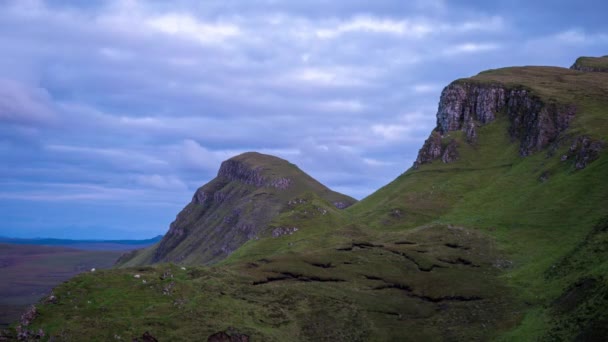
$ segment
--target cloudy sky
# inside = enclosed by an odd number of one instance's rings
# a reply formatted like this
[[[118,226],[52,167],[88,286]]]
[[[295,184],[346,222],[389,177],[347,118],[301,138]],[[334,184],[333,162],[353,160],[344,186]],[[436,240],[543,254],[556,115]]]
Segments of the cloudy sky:
[[[0,235],[22,237],[105,238],[144,238],[164,233],[176,214],[190,199],[194,190],[214,177],[221,161],[242,152],[254,150],[286,158],[331,188],[361,199],[409,168],[421,144],[435,125],[435,113],[441,89],[454,79],[474,75],[481,70],[514,65],[553,65],[569,67],[579,55],[608,55],[608,4],[604,1],[526,1],[356,0],[342,1],[222,0],[140,1],[41,0],[0,0]]]

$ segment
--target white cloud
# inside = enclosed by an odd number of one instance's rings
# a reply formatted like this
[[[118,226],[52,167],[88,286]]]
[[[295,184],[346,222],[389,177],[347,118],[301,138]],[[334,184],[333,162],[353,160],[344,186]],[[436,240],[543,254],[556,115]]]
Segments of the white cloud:
[[[367,16],[360,16],[340,23],[332,27],[319,29],[316,32],[317,37],[324,39],[331,39],[347,33],[352,33],[363,32],[389,34],[400,36],[409,36],[419,38],[433,32],[433,28],[429,25],[425,23],[417,23],[406,20],[400,20],[384,19]]]
[[[501,48],[500,44],[494,43],[483,43],[469,42],[450,46],[444,50],[444,54],[447,55],[468,54],[475,53],[491,51],[496,50]]]
[[[150,187],[163,190],[175,191],[176,190],[185,190],[189,187],[178,177],[170,175],[165,175],[153,174],[151,175],[139,175],[135,177],[136,182],[140,185],[146,187]]]
[[[208,23],[198,20],[190,15],[184,14],[167,14],[161,16],[151,17],[145,20],[145,24],[153,30],[178,37],[195,40],[205,44],[221,42],[229,38],[237,36],[241,34],[239,27],[233,24],[219,23]]]

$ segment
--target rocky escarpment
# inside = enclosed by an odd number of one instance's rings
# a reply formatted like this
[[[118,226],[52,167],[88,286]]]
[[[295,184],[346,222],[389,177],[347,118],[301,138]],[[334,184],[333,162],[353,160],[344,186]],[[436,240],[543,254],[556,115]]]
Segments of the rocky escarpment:
[[[290,179],[286,177],[277,177],[269,179],[270,178],[262,176],[262,167],[252,167],[242,161],[230,159],[221,164],[217,177],[220,178],[224,178],[230,181],[239,181],[245,184],[252,185],[259,187],[273,187],[279,189],[287,189],[291,183]]]
[[[608,72],[608,56],[604,56],[602,57],[582,57],[578,58],[575,62],[569,69],[585,72]]]
[[[601,152],[605,146],[605,142],[591,138],[588,136],[580,136],[575,138],[566,154],[562,155],[561,159],[562,161],[573,160],[575,168],[578,170],[583,169],[589,164],[599,158]]]
[[[567,129],[576,112],[576,108],[570,105],[546,102],[523,87],[512,87],[499,84],[491,84],[472,81],[456,81],[445,88],[442,93],[437,114],[437,126],[418,154],[414,167],[440,159],[445,163],[454,162],[458,157],[455,139],[446,137],[450,131],[464,131],[466,143],[474,144],[478,141],[477,128],[494,121],[498,115],[506,115],[510,123],[509,133],[512,138],[520,142],[519,152],[521,156],[527,156],[546,147],[557,139],[562,132]]]

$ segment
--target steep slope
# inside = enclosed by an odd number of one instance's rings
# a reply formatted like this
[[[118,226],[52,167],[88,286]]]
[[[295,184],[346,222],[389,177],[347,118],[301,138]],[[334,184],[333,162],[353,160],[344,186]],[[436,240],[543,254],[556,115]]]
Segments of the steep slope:
[[[201,340],[213,334],[251,337],[255,340],[402,340],[508,340],[602,340],[607,334],[608,251],[606,247],[608,210],[608,73],[548,67],[519,67],[485,71],[474,77],[455,81],[444,89],[437,114],[437,126],[423,146],[413,167],[382,189],[345,210],[325,215],[313,209],[325,201],[313,193],[288,201],[288,207],[269,220],[268,232],[248,241],[215,267],[190,267],[184,269],[171,265],[114,270],[80,276],[55,289],[56,302],[39,304],[37,316],[25,329],[44,332],[64,340],[127,338],[140,337],[147,331],[161,340]],[[272,229],[304,226],[293,234],[273,237]]]
[[[223,162],[218,172],[217,177],[197,190],[189,204],[180,212],[167,233],[158,245],[146,250],[132,253],[123,257],[119,262],[122,267],[165,262],[174,262],[184,264],[209,264],[223,259],[249,240],[271,235],[276,237],[285,234],[291,234],[303,227],[270,225],[271,221],[283,212],[292,210],[294,205],[307,199],[316,203],[315,211],[328,216],[340,216],[339,209],[343,209],[357,202],[352,198],[332,191],[302,171],[296,166],[280,158],[253,152],[248,152],[232,158]]]

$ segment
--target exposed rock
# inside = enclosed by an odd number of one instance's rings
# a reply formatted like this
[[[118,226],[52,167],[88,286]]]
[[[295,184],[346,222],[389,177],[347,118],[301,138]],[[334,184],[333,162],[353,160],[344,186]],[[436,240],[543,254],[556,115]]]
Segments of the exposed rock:
[[[260,167],[253,168],[243,161],[232,159],[222,162],[218,175],[218,177],[227,179],[231,181],[239,181],[246,184],[258,187],[273,187],[279,189],[287,189],[291,184],[291,180],[286,177],[280,177],[272,179],[268,179],[262,175],[262,168]]]
[[[477,137],[476,126],[477,126],[475,122],[471,120],[471,121],[468,122],[466,129],[466,140],[467,142],[472,144],[477,142]]]
[[[441,158],[444,163],[450,163],[455,161],[458,159],[459,155],[457,151],[457,144],[455,140],[451,140],[445,148],[442,155],[442,158]]]
[[[29,326],[33,320],[37,317],[38,314],[36,306],[32,305],[25,313],[23,313],[20,319],[20,324],[25,327]]]
[[[135,338],[131,341],[136,342],[158,342],[158,340],[147,331],[140,337],[142,338]]]
[[[585,72],[608,72],[608,55],[603,57],[582,57],[578,58],[575,62],[569,69]]]
[[[279,227],[272,230],[272,237],[276,238],[279,237],[286,235],[291,235],[297,231],[298,231],[298,228],[296,227]]]
[[[219,332],[212,335],[208,337],[207,341],[210,342],[249,342],[250,340],[249,335],[242,334],[237,331],[233,328],[229,328],[225,331]]]
[[[591,138],[587,136],[580,136],[575,138],[567,154],[562,156],[560,160],[565,161],[570,159],[574,159],[575,167],[578,170],[584,169],[588,165],[599,158],[601,152],[605,145],[602,141]]]
[[[204,204],[206,201],[209,195],[207,192],[203,191],[197,191],[193,197],[192,202],[196,204]]]
[[[49,304],[56,304],[58,303],[58,299],[51,291],[51,293],[44,301],[44,303]]]
[[[174,282],[170,282],[168,285],[164,286],[162,291],[163,295],[171,295],[173,291],[175,284]]]
[[[429,163],[437,159],[441,158],[442,162],[449,163],[456,161],[458,159],[459,155],[457,151],[457,143],[453,138],[446,146],[442,141],[442,136],[438,130],[434,130],[429,138],[425,142],[423,146],[420,150],[417,158],[413,165],[416,170],[420,165]]]
[[[333,202],[333,205],[338,209],[344,209],[348,208],[351,204],[339,201],[335,201],[337,202]]]
[[[420,165],[428,163],[438,158],[442,155],[441,134],[436,130],[434,130],[429,138],[425,142],[423,146],[420,150],[417,158],[414,164],[414,168],[416,168]]]
[[[461,129],[464,122],[468,123],[474,120],[484,124],[494,121],[495,115],[505,104],[505,88],[498,86],[482,86],[475,84],[454,82],[444,89],[441,96],[437,116],[437,127],[442,134]]]
[[[556,104],[556,103],[545,104],[535,97],[528,95],[527,91],[523,90],[512,91],[507,106],[507,113],[511,122],[511,127],[508,129],[511,136],[520,140],[520,147],[519,151],[521,156],[527,156],[546,147],[555,141],[568,127],[575,114],[575,110],[574,106]]]
[[[548,171],[544,171],[539,177],[539,181],[544,182],[546,182],[549,178],[550,175]]]
[[[566,104],[546,103],[526,89],[509,87],[501,84],[488,84],[471,81],[456,81],[449,85],[443,90],[437,114],[437,126],[420,150],[414,168],[422,164],[428,163],[441,157],[444,162],[454,161],[457,156],[455,146],[448,144],[446,149],[442,148],[441,140],[448,132],[461,130],[465,132],[467,143],[477,143],[477,126],[486,124],[495,120],[498,113],[505,113],[509,119],[510,123],[509,133],[511,137],[520,141],[520,147],[519,152],[521,156],[527,156],[546,147],[557,140],[560,134],[567,129],[576,112],[574,107]]]

